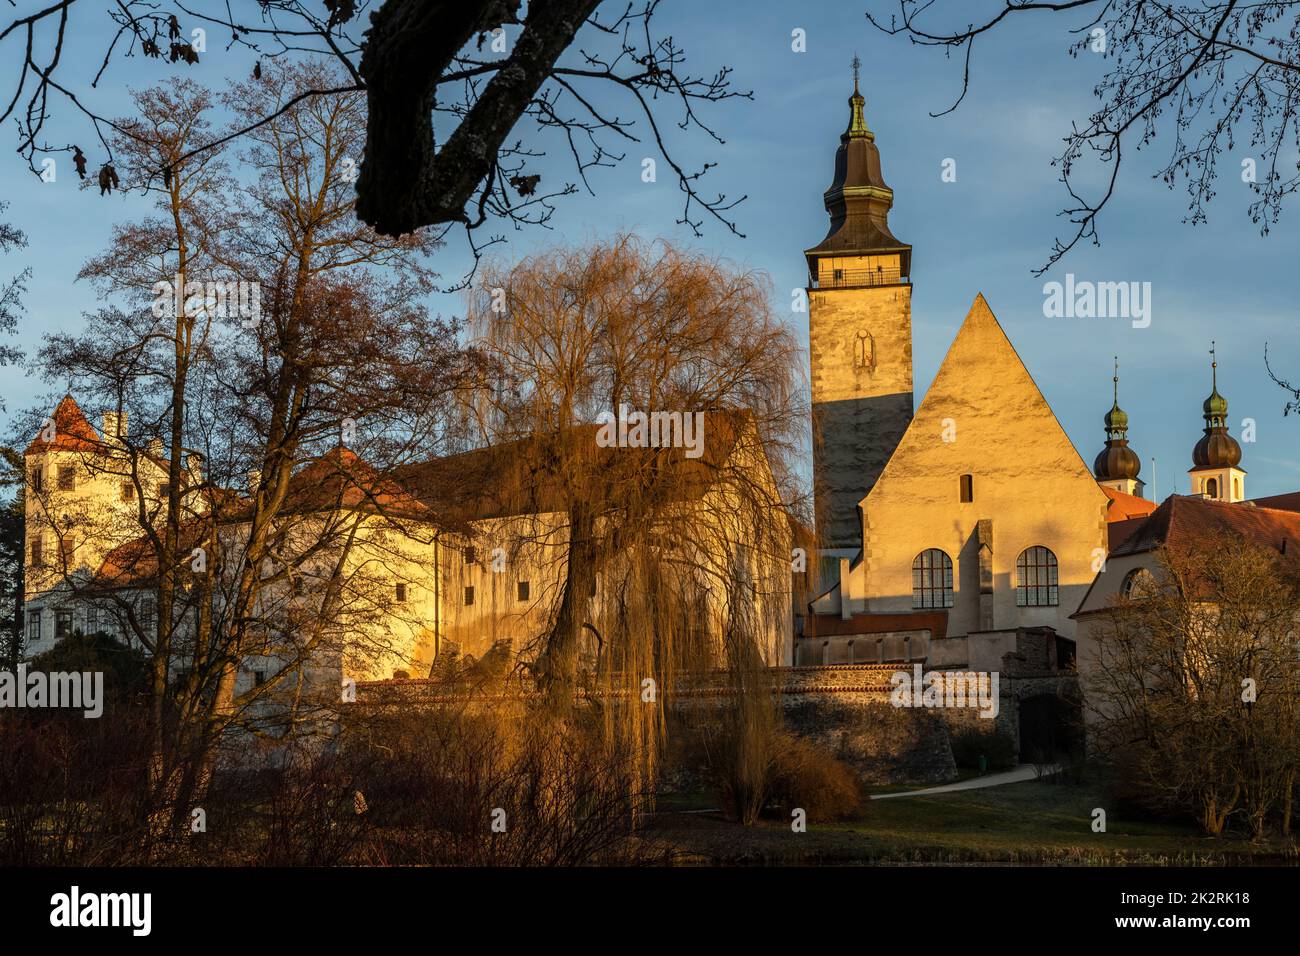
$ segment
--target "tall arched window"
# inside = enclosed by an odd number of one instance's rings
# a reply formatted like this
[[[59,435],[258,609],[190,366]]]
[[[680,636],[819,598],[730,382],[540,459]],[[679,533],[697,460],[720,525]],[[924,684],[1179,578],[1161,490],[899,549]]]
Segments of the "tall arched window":
[[[953,565],[950,557],[940,549],[927,549],[916,556],[912,564],[913,608],[947,608],[953,606]]]
[[[1216,478],[1210,478],[1206,484],[1206,492],[1208,497],[1216,499],[1218,498],[1218,483]]]
[[[1033,546],[1023,551],[1017,559],[1016,574],[1016,593],[1017,605],[1022,607],[1055,606],[1059,605],[1058,580],[1058,563],[1055,554],[1044,546]]]

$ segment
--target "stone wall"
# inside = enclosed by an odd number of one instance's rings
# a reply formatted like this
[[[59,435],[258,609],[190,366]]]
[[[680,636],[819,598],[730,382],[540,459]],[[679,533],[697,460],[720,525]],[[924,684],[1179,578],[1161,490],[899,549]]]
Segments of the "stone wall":
[[[892,676],[911,665],[868,664],[781,668],[771,670],[772,691],[787,729],[812,740],[853,767],[867,784],[943,783],[957,776],[950,735],[964,729],[1005,732],[1018,742],[1019,700],[1029,696],[1057,693],[1074,682],[1070,673],[1053,673],[1042,667],[1032,653],[1023,653],[1006,657],[1011,673],[1000,674],[998,715],[994,719],[982,718],[974,708],[900,708],[891,703]],[[468,694],[432,681],[377,681],[356,686],[358,704],[406,709],[432,705],[509,706],[541,697],[534,693]],[[721,672],[686,675],[668,697],[669,706],[695,726],[729,704],[731,693]],[[1039,648],[1046,657],[1050,643],[1044,634]]]

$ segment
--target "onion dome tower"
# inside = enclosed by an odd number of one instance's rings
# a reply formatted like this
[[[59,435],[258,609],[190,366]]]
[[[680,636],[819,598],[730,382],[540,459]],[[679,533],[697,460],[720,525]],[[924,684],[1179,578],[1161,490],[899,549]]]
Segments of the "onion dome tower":
[[[1144,485],[1138,477],[1141,465],[1140,458],[1129,446],[1127,438],[1128,416],[1118,405],[1118,359],[1116,355],[1113,379],[1113,405],[1104,417],[1104,425],[1107,438],[1104,448],[1094,461],[1094,473],[1100,485],[1131,495],[1142,497]]]
[[[1228,401],[1217,391],[1217,360],[1214,342],[1209,353],[1212,357],[1212,391],[1203,404],[1204,434],[1192,450],[1193,466],[1189,471],[1193,494],[1221,501],[1236,502],[1244,499],[1244,481],[1246,472],[1238,466],[1242,456],[1240,445],[1227,431]]]

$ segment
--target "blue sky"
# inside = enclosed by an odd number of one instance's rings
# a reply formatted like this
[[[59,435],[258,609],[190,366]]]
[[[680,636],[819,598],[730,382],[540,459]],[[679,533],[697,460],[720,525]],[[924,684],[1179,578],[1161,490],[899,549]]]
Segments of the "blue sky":
[[[665,0],[657,22],[686,49],[691,70],[705,73],[729,63],[737,87],[754,90],[754,98],[704,108],[706,117],[727,141],[721,146],[699,134],[674,138],[683,165],[717,162],[704,184],[749,199],[734,212],[743,239],[710,222],[699,239],[677,225],[681,194],[661,163],[657,184],[642,183],[640,158],[656,155],[646,141],[628,144],[625,162],[590,174],[595,194],[562,199],[549,230],[511,231],[498,253],[513,258],[550,243],[586,240],[627,228],[711,251],[771,276],[777,309],[788,311],[791,291],[806,281],[802,250],[820,241],[828,224],[821,197],[830,181],[834,151],[846,122],[853,53],[862,57],[862,89],[895,203],[890,222],[896,235],[913,245],[914,360],[918,404],[976,293],[982,291],[1081,454],[1089,464],[1104,440],[1100,421],[1110,402],[1111,355],[1121,355],[1121,398],[1147,481],[1157,460],[1157,497],[1186,491],[1190,452],[1202,428],[1200,405],[1209,390],[1208,343],[1218,340],[1220,391],[1229,399],[1231,430],[1240,437],[1245,417],[1257,421],[1257,442],[1243,446],[1251,497],[1300,489],[1300,420],[1281,417],[1286,394],[1267,379],[1262,359],[1266,340],[1276,367],[1300,380],[1300,336],[1296,332],[1298,208],[1291,208],[1265,238],[1245,213],[1252,195],[1236,174],[1247,147],[1227,158],[1208,226],[1185,225],[1186,193],[1150,178],[1168,148],[1167,130],[1145,152],[1126,155],[1126,171],[1100,225],[1102,247],[1080,246],[1045,278],[1033,277],[1060,227],[1065,194],[1050,163],[1073,119],[1086,118],[1104,63],[1096,56],[1068,57],[1067,21],[1049,16],[1027,17],[977,48],[972,88],[957,112],[935,119],[928,114],[948,106],[960,85],[959,66],[937,52],[877,33],[865,20],[866,0],[816,3]],[[8,149],[0,155],[8,219],[29,233],[30,247],[2,263],[1,276],[29,264],[34,272],[20,345],[33,346],[46,331],[78,327],[95,301],[92,289],[73,280],[81,263],[104,246],[113,222],[142,215],[142,200],[80,192],[65,156],[56,183],[40,184]],[[1044,318],[1042,284],[1070,272],[1079,280],[1151,282],[1152,323],[1141,330],[1122,319]],[[145,85],[175,67],[137,60],[115,65],[89,99],[96,108],[115,115],[125,110],[124,87]],[[215,85],[251,70],[251,54],[216,50],[189,74]],[[64,387],[6,370],[2,396],[11,412]],[[83,22],[66,81],[88,82],[104,32]],[[565,151],[556,149],[532,168],[550,186],[576,179]],[[463,272],[469,256],[456,240],[436,260],[449,283]],[[92,141],[65,105],[49,141]],[[615,90],[601,90],[596,101],[630,118],[635,106]],[[430,300],[434,312],[461,312],[461,297],[447,294]],[[791,52],[791,30],[806,30],[807,53]],[[957,182],[940,182],[942,162],[956,160]],[[790,314],[789,321],[806,342],[806,315]]]

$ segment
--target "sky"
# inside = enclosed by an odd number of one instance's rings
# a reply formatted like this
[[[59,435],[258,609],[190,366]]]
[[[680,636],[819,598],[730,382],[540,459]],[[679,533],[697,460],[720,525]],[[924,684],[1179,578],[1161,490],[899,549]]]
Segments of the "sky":
[[[806,345],[807,315],[790,311],[791,291],[807,283],[803,250],[820,242],[829,225],[823,202],[852,87],[851,59],[860,56],[867,114],[895,200],[889,223],[895,235],[913,245],[913,352],[918,406],[975,295],[982,292],[1066,431],[1089,466],[1104,441],[1101,419],[1111,404],[1112,355],[1120,358],[1120,403],[1130,416],[1130,443],[1142,458],[1148,498],[1187,492],[1192,448],[1202,432],[1201,403],[1210,391],[1209,344],[1216,341],[1219,390],[1229,401],[1229,429],[1241,439],[1244,419],[1255,420],[1255,442],[1242,444],[1248,497],[1300,490],[1300,420],[1281,415],[1287,394],[1268,379],[1263,346],[1282,375],[1300,381],[1300,336],[1295,332],[1300,208],[1290,208],[1264,238],[1245,210],[1253,195],[1237,175],[1247,142],[1221,164],[1225,172],[1205,225],[1186,225],[1187,193],[1151,177],[1170,146],[1167,129],[1144,151],[1127,153],[1117,192],[1100,221],[1101,246],[1080,245],[1044,277],[1033,276],[1065,223],[1058,214],[1068,198],[1051,163],[1072,123],[1096,108],[1092,88],[1106,68],[1101,56],[1066,54],[1074,21],[1047,15],[1021,18],[977,47],[970,90],[957,111],[935,118],[961,91],[960,63],[871,28],[863,12],[887,9],[883,1],[665,0],[654,22],[686,51],[688,70],[708,75],[721,64],[733,67],[733,84],[754,97],[704,105],[701,113],[726,142],[671,128],[680,111],[664,102],[675,157],[688,169],[715,162],[702,188],[748,198],[731,213],[743,238],[707,221],[699,238],[680,225],[681,192],[660,160],[656,183],[642,182],[642,157],[656,156],[643,119],[632,130],[641,142],[609,143],[627,152],[623,163],[589,173],[592,191],[561,199],[549,228],[517,231],[503,225],[495,254],[511,260],[551,244],[583,242],[626,230],[711,252],[770,277],[774,304]],[[29,247],[0,261],[0,278],[28,265],[34,271],[17,345],[31,350],[50,331],[79,328],[97,303],[92,288],[75,278],[80,264],[105,246],[113,224],[140,216],[149,208],[141,198],[81,191],[64,153],[55,183],[43,183],[9,150],[0,153],[0,198],[11,202],[4,218],[28,232]],[[1045,317],[1044,282],[1064,281],[1067,272],[1080,281],[1151,283],[1151,324],[1138,329],[1126,318]],[[126,88],[146,85],[180,68],[139,59],[116,62],[86,99],[92,107],[115,116],[126,112]],[[77,22],[66,81],[89,84],[109,21],[90,18]],[[66,386],[10,368],[0,391],[9,414],[60,393]],[[252,53],[214,49],[188,72],[214,87],[251,71]],[[550,152],[530,166],[546,187],[577,180],[572,161],[559,142],[546,140]],[[445,282],[453,285],[471,261],[462,241],[454,238],[435,260]],[[66,104],[59,104],[50,142],[92,141]],[[635,119],[635,104],[619,90],[590,88],[594,104]],[[454,316],[465,308],[459,293],[431,296],[431,311]],[[795,29],[805,31],[806,52],[791,49]],[[955,161],[956,181],[942,180],[946,160]]]

